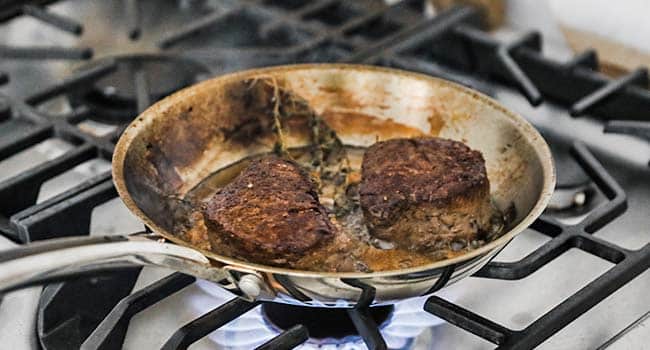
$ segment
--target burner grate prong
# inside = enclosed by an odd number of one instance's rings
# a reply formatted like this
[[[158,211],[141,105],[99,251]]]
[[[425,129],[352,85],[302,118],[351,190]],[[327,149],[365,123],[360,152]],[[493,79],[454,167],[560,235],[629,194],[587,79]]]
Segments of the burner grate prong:
[[[491,262],[473,275],[478,277],[508,280],[516,280],[524,278],[532,274],[551,261],[558,257],[571,248],[571,234],[567,233],[554,238],[526,256],[518,261],[514,262]]]
[[[361,290],[361,293],[355,307],[347,310],[347,313],[359,334],[362,338],[369,350],[383,350],[388,348],[382,336],[376,323],[370,314],[368,309],[370,304],[374,299],[376,294],[376,289],[372,286],[365,283],[357,279],[341,279],[342,282],[346,284],[357,288]]]
[[[45,181],[62,173],[94,157],[97,153],[91,145],[86,145],[74,149],[54,159],[45,162],[31,169],[0,183],[0,198],[11,198],[11,201],[0,201],[0,212],[4,215],[9,216],[34,204],[35,204],[41,186]]]
[[[292,349],[308,340],[309,336],[307,328],[302,325],[297,325],[289,329],[272,339],[267,342],[256,348],[256,350],[277,350]]]
[[[541,35],[537,32],[531,32],[524,35],[517,40],[511,43],[502,45],[497,52],[499,59],[510,75],[517,84],[532,106],[537,106],[543,102],[541,93],[531,80],[523,71],[511,55],[511,53],[521,47],[531,47],[538,51],[541,49]]]
[[[76,108],[71,112],[70,113],[65,115],[64,117],[67,122],[72,124],[76,124],[82,121],[87,118],[92,114],[92,110],[89,108],[85,106],[81,106]]]
[[[478,80],[467,77],[466,75],[460,72],[456,72],[450,73],[450,68],[444,68],[439,65],[432,62],[414,57],[409,57],[398,55],[390,57],[387,65],[393,66],[397,68],[405,69],[419,72],[452,81],[457,83],[479,91],[489,96],[494,96],[493,89],[488,85]]]
[[[137,109],[138,113],[142,113],[151,103],[151,98],[149,90],[149,86],[147,78],[147,74],[145,70],[141,69],[136,69],[134,75],[134,83],[136,93],[136,97]]]
[[[580,67],[592,70],[597,70],[599,65],[598,61],[598,57],[596,51],[592,49],[588,49],[575,56],[572,59],[565,63],[565,68],[568,72],[576,69],[576,68]]]
[[[143,310],[193,283],[196,278],[180,273],[174,273],[136,292],[121,300],[83,343],[81,349],[85,350],[98,349],[114,349],[122,347],[131,318]]]
[[[6,100],[5,100],[0,97],[0,123],[1,123],[7,120],[11,117],[11,111],[10,102]]]
[[[131,40],[135,40],[139,38],[141,34],[140,13],[139,0],[123,0],[125,10],[125,14],[127,25],[127,30],[128,36]]]
[[[315,1],[307,4],[299,9],[293,13],[294,17],[307,17],[314,14],[319,12],[331,6],[335,6],[337,4],[341,3],[341,0],[324,0],[320,1]]]
[[[52,136],[53,132],[51,125],[38,125],[10,138],[3,138],[0,142],[0,160],[6,159],[7,157],[24,150]]]
[[[384,350],[388,348],[379,330],[378,326],[370,315],[367,308],[353,308],[347,310],[348,314],[359,334],[361,336],[369,350]]]
[[[0,58],[15,59],[26,59],[39,60],[56,59],[71,60],[90,59],[93,55],[93,50],[90,48],[68,48],[52,46],[50,47],[19,47],[4,45],[0,45]]]
[[[92,210],[98,205],[118,196],[111,179],[110,172],[105,172],[82,183],[75,187],[36,205],[27,208],[11,216],[11,224],[17,231],[15,238],[21,242],[30,242],[52,238],[52,227],[57,227],[58,237],[81,235],[89,235]]]
[[[500,43],[495,46],[494,41],[488,34],[471,26],[464,25],[460,25],[454,28],[454,33],[462,40],[469,41],[494,50],[492,53],[501,67],[502,72],[515,84],[527,99],[531,105],[537,106],[543,102],[543,98],[540,91],[520,66],[518,62],[513,58],[513,54],[520,49],[525,48],[538,52],[541,50],[541,35],[537,32],[530,32],[523,35],[515,41],[508,43]],[[480,66],[477,61],[480,59],[480,55],[474,54],[474,65]]]
[[[185,349],[195,342],[199,340],[215,330],[246,313],[258,305],[256,302],[250,302],[240,298],[235,298],[230,301],[218,307],[185,325],[175,332],[162,347],[163,350]]]
[[[27,15],[37,19],[43,22],[51,25],[59,29],[73,34],[78,36],[82,34],[83,30],[83,25],[73,20],[63,16],[50,12],[49,12],[42,8],[37,6],[27,4],[22,6],[22,12]]]
[[[371,304],[375,297],[376,293],[376,289],[369,285],[364,283],[357,279],[341,279],[341,282],[353,287],[360,289],[361,293],[357,301],[356,308],[363,308],[367,307]]]
[[[5,72],[0,71],[0,86],[8,83],[9,81],[9,75]]]
[[[579,233],[570,238],[572,246],[581,250],[589,253],[613,264],[617,264],[624,260],[626,256],[629,252],[625,249],[609,242],[587,233]]]
[[[608,122],[605,126],[604,131],[606,133],[613,133],[626,134],[636,136],[644,139],[650,141],[650,123],[638,121],[618,120],[613,120]]]
[[[461,307],[453,304],[437,296],[432,296],[425,302],[424,309],[429,312],[441,318],[450,323],[462,328],[487,340],[495,344],[501,344],[505,342],[507,336],[512,335],[512,331],[483,317]]]
[[[588,150],[585,144],[581,142],[575,142],[571,150],[572,154],[578,163],[594,182],[609,201],[594,210],[576,226],[588,233],[593,233],[619,216],[627,209],[627,196],[620,186]]]
[[[212,13],[204,17],[198,19],[168,34],[164,35],[162,39],[159,40],[157,44],[159,48],[164,49],[169,48],[180,41],[206,28],[229,14],[238,11],[242,8],[237,6],[236,7],[226,11],[216,10]]]
[[[637,85],[641,87],[647,87],[648,83],[648,72],[646,68],[638,68],[632,72],[618,79],[611,81],[600,88],[583,97],[574,103],[570,108],[570,115],[574,117],[580,116],[596,105],[604,101],[609,97],[631,85]]]
[[[382,57],[416,46],[421,43],[434,40],[449,32],[452,28],[462,22],[470,20],[475,13],[471,8],[465,7],[454,7],[443,12],[436,16],[406,27],[364,48],[345,58],[342,62],[354,63],[357,62],[376,62]]]
[[[90,81],[96,80],[113,72],[117,69],[117,63],[113,60],[108,60],[98,65],[83,71],[77,73],[60,83],[36,93],[27,98],[26,102],[31,105],[36,105],[50,99],[84,85]]]
[[[650,123],[646,122],[627,120],[614,120],[607,122],[604,128],[604,133],[612,133],[625,134],[639,137],[648,141],[650,141]],[[648,164],[650,167],[650,160]]]

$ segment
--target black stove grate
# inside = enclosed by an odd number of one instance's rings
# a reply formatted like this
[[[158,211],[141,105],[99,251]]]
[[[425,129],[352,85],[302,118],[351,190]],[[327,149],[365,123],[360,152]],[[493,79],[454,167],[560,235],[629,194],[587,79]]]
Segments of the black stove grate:
[[[593,236],[594,233],[623,213],[627,205],[625,193],[582,143],[577,143],[573,149],[574,157],[609,200],[591,213],[579,223],[572,225],[565,225],[549,217],[541,217],[532,225],[532,229],[553,238],[518,262],[492,262],[476,273],[476,277],[510,280],[523,279],[572,248],[577,248],[616,265],[522,330],[511,330],[485,318],[436,296],[429,297],[424,309],[447,321],[506,349],[532,348],[537,346],[605,298],[650,267],[650,243],[635,251],[626,249]],[[84,349],[108,349],[116,347],[123,342],[129,320],[139,312],[192,283],[194,278],[175,273],[122,299],[84,342]],[[164,349],[183,349],[232,320],[242,315],[258,305],[236,298],[180,328],[164,345]],[[349,316],[370,349],[381,349],[385,346],[374,320],[368,316],[368,308],[363,306],[349,311]],[[306,329],[298,325],[277,337],[277,344],[299,344],[307,339]],[[373,290],[360,285],[368,301],[373,298]]]
[[[72,19],[46,10],[44,6],[55,1],[49,0],[42,0],[38,1],[8,1],[2,4],[2,9],[0,9],[0,22],[4,22],[23,15],[31,17],[45,24],[77,36],[83,33],[83,25]],[[80,48],[74,47],[70,48],[57,46],[35,46],[33,47],[0,45],[0,57],[11,59],[34,59],[38,60],[49,59],[67,59],[71,60],[84,59],[90,59],[93,55],[93,49],[85,47]]]
[[[189,57],[198,61],[210,56],[213,73],[255,66],[314,61],[356,62],[401,68],[450,79],[490,94],[490,85],[481,81],[499,82],[517,88],[534,106],[548,99],[564,106],[575,115],[586,113],[606,121],[605,132],[624,133],[650,139],[650,91],[646,90],[648,80],[646,71],[638,70],[615,81],[597,72],[598,62],[595,52],[585,52],[569,62],[558,62],[544,57],[541,51],[541,36],[533,31],[512,42],[502,43],[482,31],[477,13],[469,7],[458,7],[428,18],[420,14],[425,2],[409,0],[390,6],[371,1],[347,2],[339,0],[321,0],[312,2],[251,0],[218,9],[161,38],[157,44],[167,55]],[[52,99],[82,91],[117,71],[120,61],[116,58],[105,60],[21,101],[0,95],[0,126],[16,131],[0,139],[0,161],[52,136],[61,138],[75,145],[71,151],[0,183],[0,233],[18,243],[54,238],[51,228],[66,235],[88,235],[92,208],[117,196],[109,172],[99,175],[42,203],[36,204],[39,188],[47,180],[93,158],[109,159],[123,126],[106,135],[96,136],[80,130],[76,125],[94,111],[82,103],[66,115],[50,115],[42,106]],[[541,343],[642,272],[650,266],[650,244],[634,252],[591,235],[626,210],[626,194],[582,144],[576,144],[573,149],[575,159],[609,200],[576,225],[564,225],[545,215],[531,227],[552,239],[519,262],[506,263],[492,262],[474,276],[512,281],[526,277],[571,248],[577,248],[613,263],[613,267],[522,330],[509,329],[435,296],[426,301],[426,310],[503,348],[531,348]],[[77,348],[106,349],[119,348],[123,342],[130,319],[139,312],[193,283],[194,278],[175,273],[130,295],[140,269],[119,269],[91,278],[50,285],[44,290],[39,309],[37,332],[43,349]],[[212,331],[252,309],[257,304],[235,299],[180,328],[165,344],[166,349],[185,348]],[[256,36],[226,47],[191,47],[192,38],[212,29],[239,22],[254,25]],[[29,15],[57,28],[79,35],[84,29],[82,23],[47,12],[43,6],[51,1],[36,1],[28,5],[13,5],[0,12],[0,20],[5,21],[21,15]],[[92,49],[49,47],[21,48],[0,46],[0,57],[16,59],[84,59],[92,57]],[[386,348],[375,322],[364,307],[347,312],[369,348]],[[259,348],[291,348],[305,341],[308,336],[305,326],[295,325]],[[126,0],[123,4],[128,24],[125,33],[136,41],[143,30],[139,2]],[[134,74],[133,87],[137,112],[153,102],[151,88],[142,74]],[[70,304],[70,297],[87,291],[102,301],[78,299]],[[281,49],[266,46],[271,40],[284,43]],[[8,76],[0,72],[0,84],[6,83]],[[364,295],[371,299],[374,291],[364,289]]]
[[[650,243],[638,250],[629,250],[593,236],[595,232],[621,215],[627,208],[626,195],[617,183],[587,149],[582,143],[576,143],[573,149],[574,157],[609,200],[589,214],[585,219],[574,225],[565,225],[549,217],[542,216],[533,224],[531,228],[552,238],[542,246],[517,262],[491,262],[473,276],[479,277],[506,280],[515,280],[525,278],[539,269],[571,248],[576,248],[610,262],[616,265],[607,271],[522,330],[512,330],[484,318],[436,296],[429,298],[424,306],[426,310],[445,320],[506,349],[526,349],[535,347],[557,332],[638,275],[650,267]]]

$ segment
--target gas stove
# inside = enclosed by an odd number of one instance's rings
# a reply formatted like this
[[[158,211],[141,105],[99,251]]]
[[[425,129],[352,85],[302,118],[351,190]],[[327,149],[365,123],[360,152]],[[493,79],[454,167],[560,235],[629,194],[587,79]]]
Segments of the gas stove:
[[[213,76],[245,68],[304,62],[351,62],[402,68],[452,80],[490,95],[531,121],[549,142],[558,167],[558,186],[547,212],[478,273],[429,297],[408,300],[389,307],[336,310],[253,303],[238,299],[210,283],[175,272],[151,268],[116,268],[82,278],[6,294],[0,303],[0,337],[7,348],[83,349],[144,348],[243,349],[256,348],[350,349],[545,348],[551,349],[642,348],[650,339],[644,329],[649,314],[650,218],[650,167],[650,95],[647,71],[640,69],[614,79],[598,73],[597,52],[572,53],[556,38],[546,42],[538,32],[513,26],[490,34],[483,31],[477,11],[462,6],[428,15],[424,1],[407,0],[388,5],[381,1],[297,0],[197,1],[67,1],[5,2],[0,19],[0,249],[39,240],[66,236],[128,233],[144,229],[121,203],[111,181],[110,160],[115,142],[126,124],[147,106],[174,91]]]

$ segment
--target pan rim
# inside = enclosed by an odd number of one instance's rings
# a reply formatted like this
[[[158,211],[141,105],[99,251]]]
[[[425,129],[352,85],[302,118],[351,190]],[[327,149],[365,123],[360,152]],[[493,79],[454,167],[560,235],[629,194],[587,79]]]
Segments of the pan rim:
[[[494,99],[479,92],[447,80],[418,73],[398,69],[358,64],[314,63],[310,64],[295,64],[244,70],[218,76],[180,90],[160,100],[145,110],[129,124],[117,142],[112,160],[112,170],[113,180],[119,196],[128,209],[141,221],[155,232],[172,242],[199,251],[211,261],[245,271],[254,271],[298,277],[319,278],[348,278],[361,279],[397,277],[461,264],[487,254],[506,245],[509,241],[529,227],[542,213],[548,204],[556,184],[556,176],[555,167],[549,146],[538,131],[522,116],[506,108]],[[500,112],[510,119],[531,144],[540,162],[543,174],[543,180],[541,192],[534,206],[520,222],[495,240],[462,255],[406,269],[388,270],[368,273],[360,272],[323,272],[275,267],[252,263],[216,254],[210,251],[199,249],[172,234],[155,223],[139,208],[131,196],[126,186],[123,168],[129,146],[141,129],[147,126],[163,110],[175,102],[193,94],[197,90],[208,85],[243,79],[248,76],[259,74],[284,72],[301,70],[345,70],[378,72],[406,77],[451,88]]]

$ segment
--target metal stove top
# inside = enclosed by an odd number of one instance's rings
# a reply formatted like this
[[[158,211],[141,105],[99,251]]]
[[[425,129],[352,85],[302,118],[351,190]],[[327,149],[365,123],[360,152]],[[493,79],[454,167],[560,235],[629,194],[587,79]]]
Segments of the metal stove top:
[[[560,41],[543,42],[540,36],[515,27],[489,36],[479,29],[476,12],[459,7],[431,17],[423,15],[424,1],[405,1],[389,6],[377,1],[346,2],[334,0],[304,1],[67,1],[32,1],[27,5],[8,2],[0,12],[0,81],[9,80],[0,90],[0,250],[23,242],[70,235],[125,233],[143,229],[117,198],[109,176],[111,150],[125,123],[152,102],[181,87],[220,73],[251,67],[300,62],[356,62],[404,68],[451,79],[491,95],[532,122],[550,142],[558,167],[559,186],[550,211],[531,228],[519,236],[489,265],[474,276],[442,290],[433,297],[399,303],[388,318],[354,323],[361,336],[309,341],[302,347],[361,348],[365,346],[426,349],[469,348],[527,348],[539,345],[547,349],[640,348],[650,340],[644,329],[650,304],[647,291],[650,286],[650,235],[649,126],[650,94],[643,69],[614,81],[595,72],[597,57],[589,51],[574,58]],[[209,284],[166,270],[142,268],[6,294],[0,304],[0,337],[8,347],[56,349],[83,348],[176,348],[193,344],[193,348],[250,348],[271,340],[272,348],[292,347],[304,341],[306,327],[297,326],[282,333],[256,306],[236,300]]]

